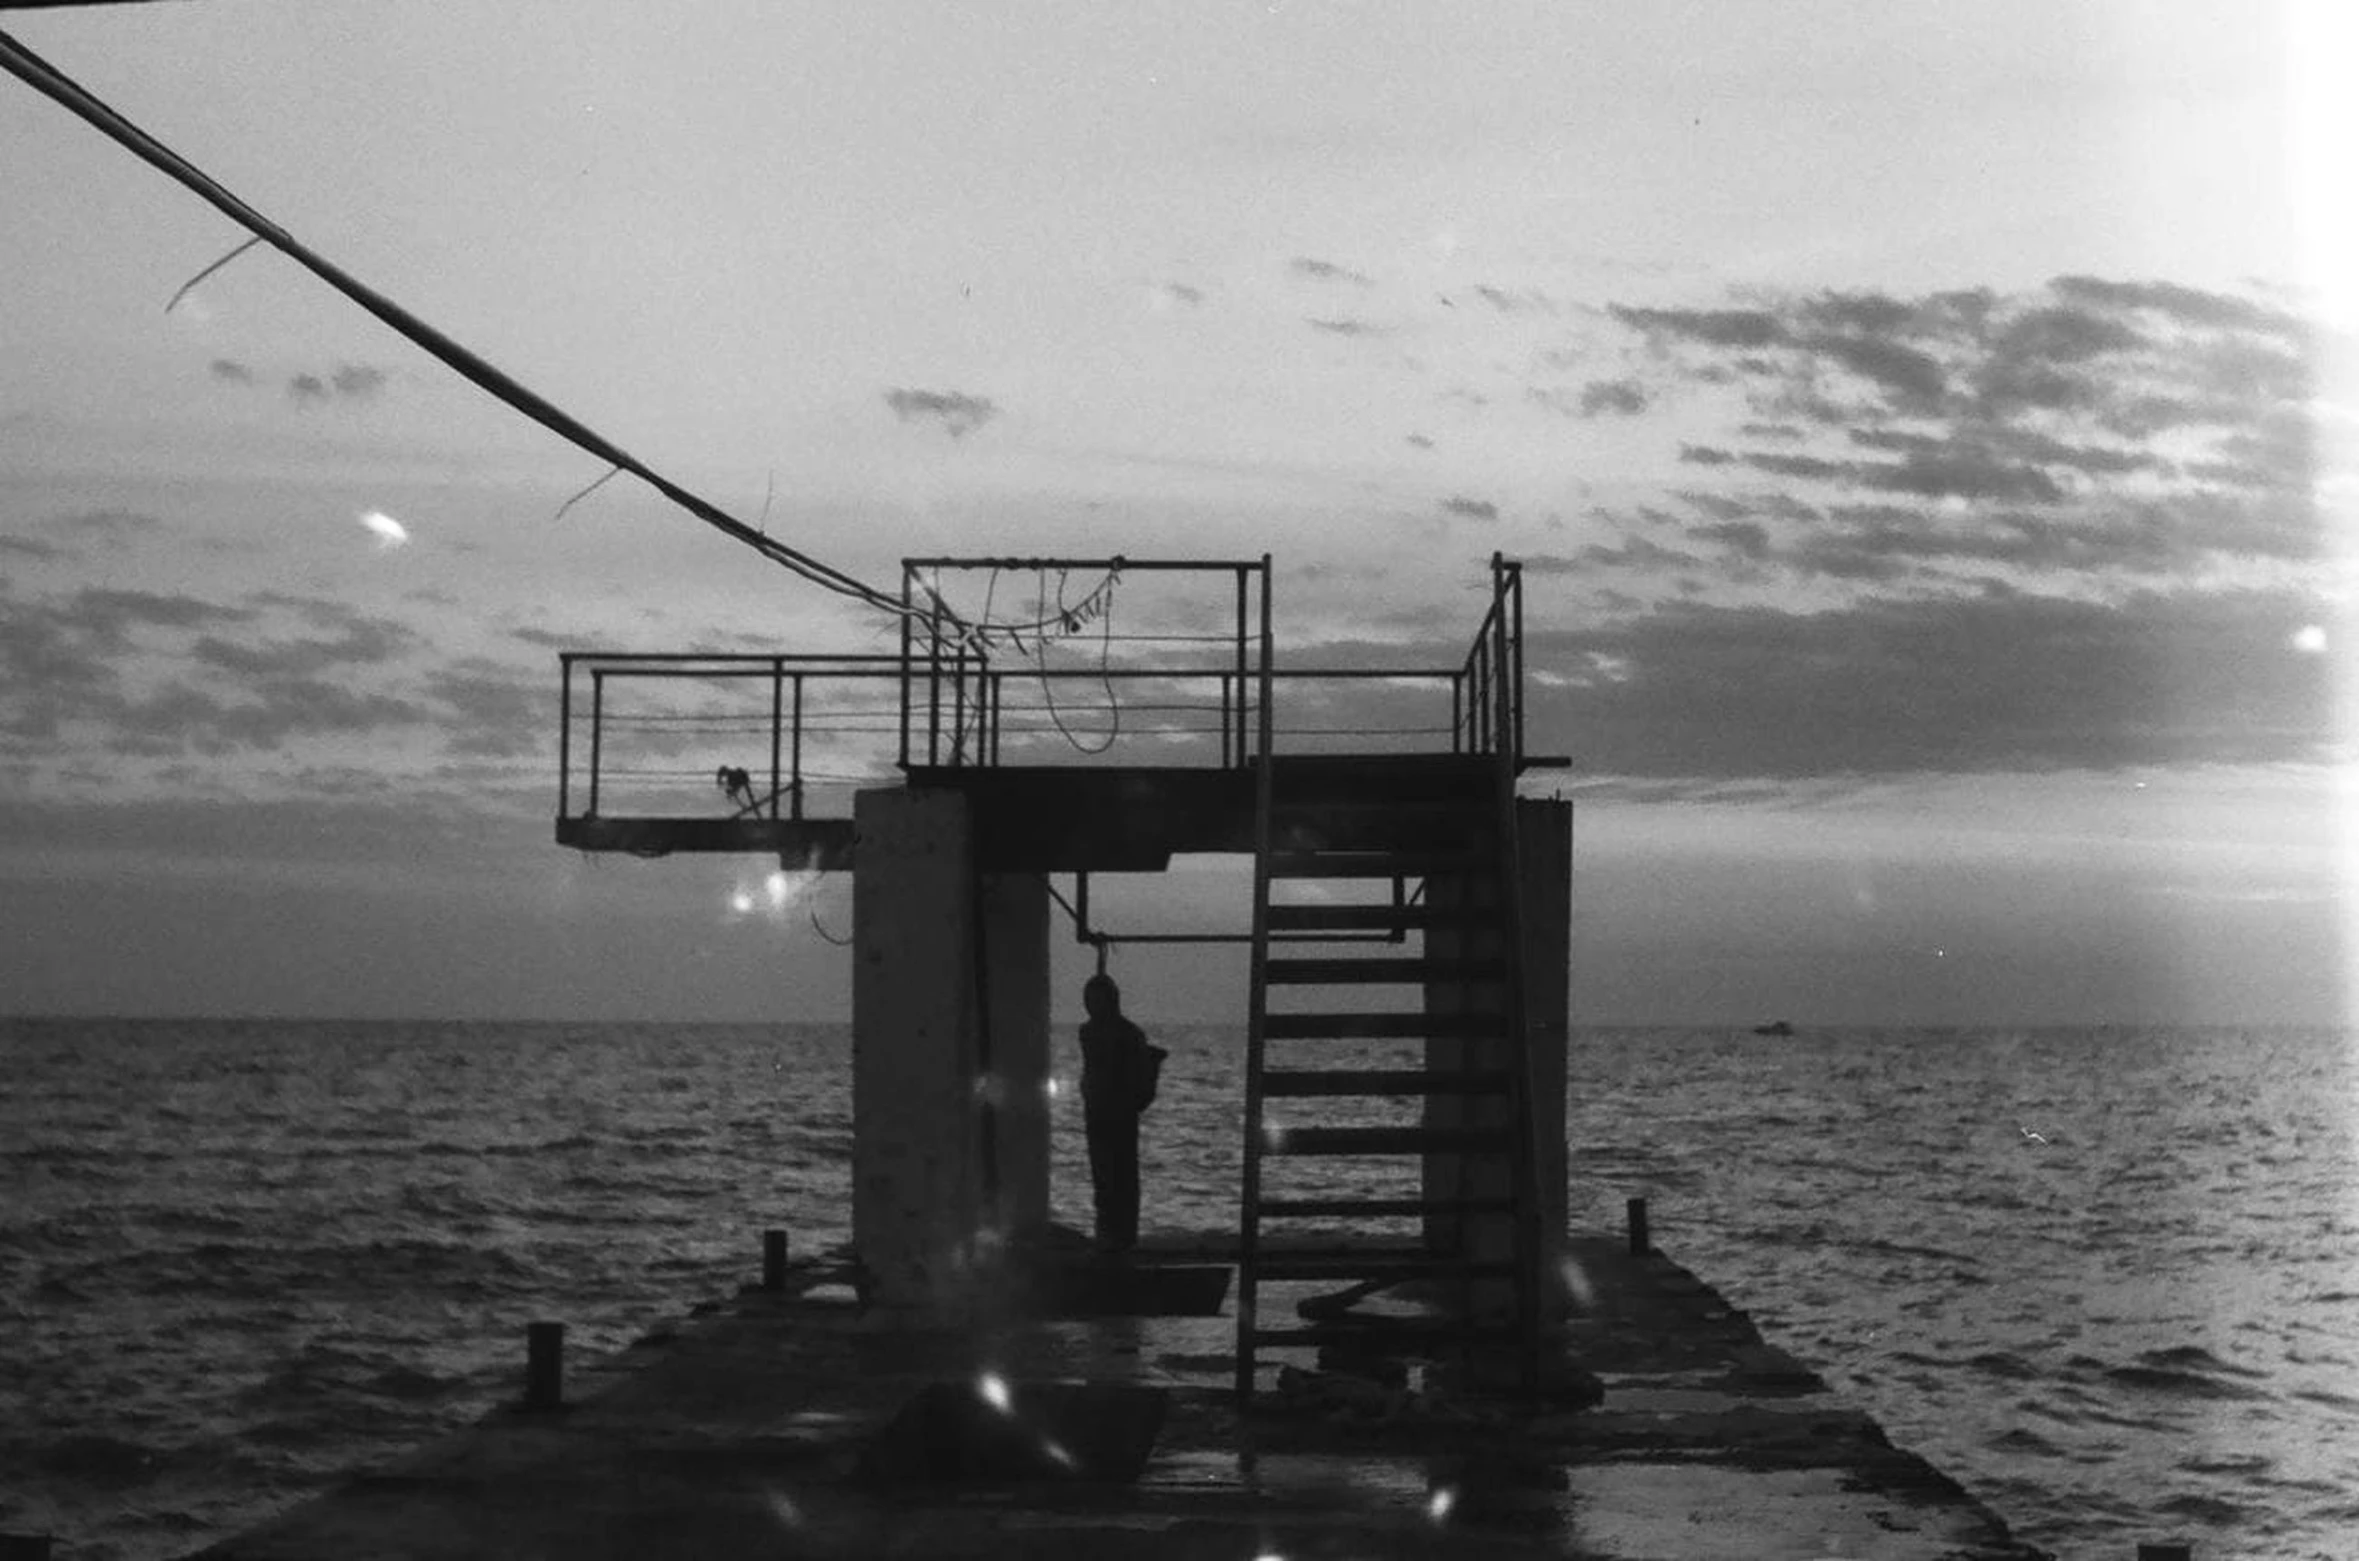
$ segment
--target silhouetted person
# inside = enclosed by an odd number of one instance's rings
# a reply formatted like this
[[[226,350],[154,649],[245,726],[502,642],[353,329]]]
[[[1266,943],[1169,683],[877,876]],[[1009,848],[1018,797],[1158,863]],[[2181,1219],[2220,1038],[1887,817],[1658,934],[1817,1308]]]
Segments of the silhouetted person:
[[[1087,1019],[1079,1031],[1083,1063],[1081,1085],[1094,1198],[1096,1243],[1101,1254],[1125,1254],[1136,1245],[1140,1208],[1139,1116],[1153,1100],[1163,1051],[1149,1045],[1142,1031],[1120,1012],[1120,993],[1115,981],[1101,973],[1090,978],[1082,990]]]

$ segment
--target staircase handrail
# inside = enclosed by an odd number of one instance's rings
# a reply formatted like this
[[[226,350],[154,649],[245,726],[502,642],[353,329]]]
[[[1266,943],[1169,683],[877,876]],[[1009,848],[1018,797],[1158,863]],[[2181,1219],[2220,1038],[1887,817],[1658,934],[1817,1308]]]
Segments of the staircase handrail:
[[[1240,1405],[1250,1402],[1255,1374],[1254,1332],[1258,1325],[1258,1207],[1260,1198],[1262,1089],[1268,1010],[1266,974],[1270,947],[1268,909],[1273,787],[1274,695],[1274,654],[1269,557],[1262,558],[1259,639],[1257,742],[1254,754],[1254,882],[1248,1027],[1241,1177],[1236,1395]]]

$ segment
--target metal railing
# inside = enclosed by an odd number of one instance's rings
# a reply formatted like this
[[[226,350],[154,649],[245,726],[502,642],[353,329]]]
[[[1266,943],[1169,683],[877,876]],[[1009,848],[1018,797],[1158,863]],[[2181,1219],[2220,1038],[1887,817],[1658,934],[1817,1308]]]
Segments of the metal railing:
[[[903,562],[901,761],[904,767],[962,768],[1056,761],[1096,758],[1130,738],[1126,753],[1151,741],[1156,763],[1240,767],[1251,760],[1251,720],[1267,682],[1267,586],[1270,564],[1267,556],[1249,561],[1061,557],[911,558]],[[1229,619],[1219,630],[1116,629],[1114,620],[1121,583],[1144,575],[1167,576],[1197,626],[1210,610]],[[1002,575],[1058,576],[1057,606],[1007,613],[954,608],[947,578],[990,574],[980,588],[958,593],[991,604]],[[1068,602],[1061,584],[1077,573],[1101,577],[1080,602]],[[1216,595],[1186,592],[1188,575],[1219,577],[1227,588]],[[1050,666],[1051,645],[1094,665]]]
[[[735,816],[802,820],[815,787],[875,784],[891,771],[1102,762],[1243,769],[1273,742],[1290,752],[1420,750],[1499,756],[1511,772],[1525,762],[1521,565],[1494,554],[1488,610],[1458,666],[1277,667],[1268,559],[1209,561],[1098,559],[913,559],[905,562],[901,651],[868,654],[726,655],[573,652],[561,655],[560,816],[712,814],[717,794]],[[977,570],[1167,576],[1203,626],[1204,592],[1189,596],[1187,574],[1217,576],[1215,633],[1117,629],[1106,621],[1010,625],[1003,613],[978,635],[951,610],[942,577]],[[1080,647],[1085,665],[1052,666],[1048,644],[1070,659]],[[1274,706],[1289,693],[1284,720]]]
[[[1490,605],[1452,682],[1452,752],[1503,754],[1511,769],[1520,767],[1525,751],[1523,684],[1523,619],[1520,563],[1495,553],[1491,561],[1492,589]]]
[[[735,816],[797,821],[805,817],[813,784],[856,784],[878,777],[899,717],[894,689],[902,678],[901,659],[892,655],[731,655],[571,652],[561,654],[560,818],[595,817],[618,811],[644,816],[711,815],[717,793]]]

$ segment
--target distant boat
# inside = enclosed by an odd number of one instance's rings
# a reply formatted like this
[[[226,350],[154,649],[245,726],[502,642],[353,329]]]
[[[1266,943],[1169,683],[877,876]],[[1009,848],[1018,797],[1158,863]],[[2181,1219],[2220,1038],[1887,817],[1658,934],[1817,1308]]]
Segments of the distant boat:
[[[1753,1027],[1751,1034],[1768,1037],[1790,1037],[1795,1033],[1794,1028],[1790,1022],[1781,1019]]]

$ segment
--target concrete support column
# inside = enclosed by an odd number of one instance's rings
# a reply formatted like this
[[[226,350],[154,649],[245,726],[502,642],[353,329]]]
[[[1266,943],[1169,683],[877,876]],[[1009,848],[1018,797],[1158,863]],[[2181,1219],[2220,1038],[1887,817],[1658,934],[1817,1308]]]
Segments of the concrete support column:
[[[1524,937],[1524,1000],[1529,1039],[1542,1235],[1543,1276],[1559,1273],[1569,1215],[1569,1174],[1566,1124],[1569,1069],[1573,806],[1568,800],[1520,799],[1517,803],[1520,891],[1519,910]]]
[[[957,1323],[974,1295],[975,1233],[983,1217],[975,980],[975,896],[971,829],[966,799],[954,791],[896,788],[860,792],[855,800],[853,1225],[855,1248],[873,1283],[872,1304],[928,1322]]]
[[[1494,916],[1484,925],[1453,925],[1452,913],[1484,917],[1498,896],[1495,880],[1488,874],[1451,874],[1428,878],[1425,897],[1439,924],[1425,932],[1426,952],[1435,959],[1479,959],[1498,956],[1502,944]],[[1505,1153],[1427,1154],[1422,1171],[1423,1196],[1429,1200],[1508,1197],[1512,1191],[1512,1163]],[[1428,1215],[1424,1237],[1429,1250],[1456,1251],[1478,1260],[1506,1260],[1513,1252],[1513,1223],[1511,1215]],[[1432,1128],[1503,1128],[1512,1121],[1510,1102],[1503,1096],[1434,1095],[1426,1097],[1423,1121]],[[1503,1068],[1508,1065],[1509,1043],[1502,1037],[1431,1037],[1426,1043],[1426,1067],[1433,1071],[1474,1071]],[[1430,982],[1425,991],[1424,1011],[1435,1017],[1501,1012],[1503,994],[1497,982]],[[1509,1281],[1488,1280],[1475,1283],[1469,1301],[1477,1315],[1503,1313],[1513,1307],[1513,1287]]]
[[[1050,904],[1046,874],[986,874],[983,884],[980,936],[988,1017],[989,1083],[985,1097],[994,1104],[991,1137],[995,1140],[997,1212],[1000,1227],[1013,1239],[1043,1235],[1049,1219],[1050,1113],[1047,1091],[1051,1063]]]
[[[1532,1106],[1543,1280],[1558,1270],[1568,1215],[1566,1101],[1569,1018],[1571,827],[1569,803],[1540,800],[1518,800],[1517,909],[1523,932],[1522,962],[1527,1074]],[[1507,1196],[1512,1191],[1511,1163],[1505,1155],[1428,1155],[1422,1174],[1427,1199]],[[1425,1237],[1428,1248],[1463,1250],[1478,1258],[1506,1259],[1513,1251],[1512,1219],[1505,1216],[1436,1216],[1427,1218]],[[1427,1042],[1427,1067],[1438,1070],[1476,1070],[1507,1066],[1514,1051],[1507,1042],[1490,1039],[1435,1038]],[[1432,1096],[1427,1099],[1424,1121],[1432,1127],[1483,1127],[1508,1123],[1508,1103],[1495,1097]],[[1481,911],[1494,903],[1500,887],[1486,875],[1450,875],[1429,879],[1425,898],[1436,911]],[[1434,958],[1481,958],[1501,952],[1501,931],[1494,925],[1468,927],[1443,925],[1426,933],[1426,950]],[[1444,982],[1428,985],[1424,1004],[1429,1015],[1500,1011],[1505,997],[1498,985]],[[1478,1310],[1498,1304],[1503,1292],[1497,1285],[1481,1285],[1474,1296]]]

